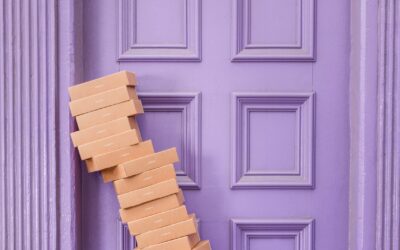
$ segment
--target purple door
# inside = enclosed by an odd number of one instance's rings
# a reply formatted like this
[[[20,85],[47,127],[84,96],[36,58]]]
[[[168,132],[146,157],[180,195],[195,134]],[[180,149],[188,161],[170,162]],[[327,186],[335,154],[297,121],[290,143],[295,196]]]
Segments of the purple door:
[[[181,186],[184,190],[188,208],[199,216],[202,238],[210,240],[215,250],[341,250],[347,248],[348,240],[349,126],[348,118],[350,25],[349,20],[350,0],[323,1],[305,0],[221,0],[217,1],[197,0],[99,0],[84,2],[84,64],[85,80],[122,70],[136,71],[140,85],[139,89],[146,113],[139,120],[144,139],[151,138],[157,150],[176,146],[182,161],[176,165]],[[104,184],[100,175],[89,175],[83,167],[82,187],[83,197],[82,216],[83,250],[131,250],[134,246],[127,229],[119,220],[118,207],[112,184]]]

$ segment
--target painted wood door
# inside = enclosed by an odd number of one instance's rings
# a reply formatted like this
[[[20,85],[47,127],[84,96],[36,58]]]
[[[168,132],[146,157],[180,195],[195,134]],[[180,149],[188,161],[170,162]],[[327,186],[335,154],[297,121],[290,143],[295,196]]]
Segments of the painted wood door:
[[[213,249],[220,250],[312,250],[331,250],[346,249],[348,240],[349,125],[348,117],[349,79],[349,0],[324,1],[304,0],[222,0],[218,1],[196,0],[89,0],[83,2],[84,26],[83,48],[85,81],[120,70],[136,71],[140,85],[139,89],[146,113],[139,120],[145,138],[151,138],[157,150],[176,146],[182,161],[176,165],[181,186],[184,190],[189,210],[198,213],[202,237],[211,240]],[[82,249],[110,249],[125,250],[132,249],[133,240],[118,218],[118,204],[111,184],[104,185],[100,175],[88,175],[83,167],[82,186]]]

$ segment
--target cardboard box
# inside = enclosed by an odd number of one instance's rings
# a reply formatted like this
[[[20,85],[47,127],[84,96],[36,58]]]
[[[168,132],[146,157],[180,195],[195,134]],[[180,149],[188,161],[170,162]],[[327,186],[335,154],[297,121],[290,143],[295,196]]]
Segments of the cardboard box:
[[[120,214],[122,222],[125,223],[136,220],[169,210],[180,206],[185,202],[183,194],[181,190],[176,194],[170,195],[159,199],[148,202],[138,206],[133,207],[126,209],[120,209]]]
[[[138,140],[137,134],[135,130],[127,130],[127,131],[114,135],[108,137],[84,144],[78,147],[79,153],[82,160],[85,160],[91,158],[96,155],[102,154],[114,151],[127,146],[133,145],[139,143],[139,138]]]
[[[127,161],[122,163],[116,167],[102,172],[103,178],[105,182],[113,181],[129,177],[135,175],[169,164],[176,162],[179,160],[177,153],[175,148],[170,149],[153,154],[144,156],[131,161]],[[125,169],[130,169],[129,174]]]
[[[118,195],[149,186],[167,180],[176,178],[175,167],[171,164],[142,173],[141,174],[117,180],[114,183],[115,190]]]
[[[158,199],[179,192],[179,188],[176,179],[169,179],[171,180],[164,181],[144,188],[136,190],[120,195],[117,197],[121,208],[126,208],[136,206],[152,200]]]
[[[141,141],[140,133],[138,127],[135,117],[124,117],[109,122],[100,124],[89,128],[71,133],[71,138],[74,146],[76,147],[87,143],[120,133],[129,130],[135,129],[138,139]]]
[[[73,86],[68,89],[71,100],[75,100],[97,94],[106,91],[116,88],[124,86],[136,86],[136,78],[134,73],[129,72],[125,71],[122,71],[117,73],[106,76],[99,78],[77,85]]]
[[[72,101],[69,104],[71,115],[75,116],[94,111],[105,107],[114,105],[132,99],[138,99],[138,97],[134,87],[125,86],[114,89],[108,90],[108,91],[93,95],[87,97]]]
[[[192,249],[195,250],[211,250],[211,246],[209,241],[207,240],[203,240],[205,241],[201,241]]]
[[[135,236],[152,230],[160,228],[183,221],[189,219],[189,216],[186,208],[184,205],[179,207],[160,213],[147,217],[137,220],[129,222],[128,225],[131,235]]]
[[[176,239],[193,234],[197,233],[197,225],[196,220],[194,215],[191,215],[191,218],[171,225],[150,231],[136,236],[136,240],[138,248],[145,248],[149,246],[165,242]]]
[[[141,142],[137,144],[126,147],[113,151],[98,155],[94,156],[86,161],[86,164],[89,172],[104,170],[103,172],[108,170],[123,162],[131,160],[154,152],[153,144],[152,144],[151,140],[146,140],[148,141]]]
[[[130,100],[125,102],[99,109],[92,112],[76,116],[76,120],[79,128],[81,130],[107,122],[123,117],[132,116],[143,113],[143,108],[140,100]]]
[[[142,172],[146,171],[179,161],[179,158],[176,151],[176,148],[172,148],[162,151],[149,155],[144,156],[131,161],[120,164],[125,170],[127,176],[130,176],[142,173]]]
[[[196,244],[200,242],[200,238],[198,233],[183,237],[173,240],[158,244],[147,247],[142,249],[137,248],[134,250],[192,250],[192,249]]]

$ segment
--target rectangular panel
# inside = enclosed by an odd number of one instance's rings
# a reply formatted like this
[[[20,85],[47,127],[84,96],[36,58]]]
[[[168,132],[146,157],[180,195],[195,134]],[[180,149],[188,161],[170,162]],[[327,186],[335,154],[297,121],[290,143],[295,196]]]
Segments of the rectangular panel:
[[[298,171],[296,164],[296,154],[297,142],[296,138],[297,130],[297,122],[296,112],[291,111],[287,112],[282,112],[266,110],[249,110],[249,129],[248,142],[245,142],[249,145],[247,149],[249,151],[247,154],[249,158],[247,164],[247,168],[249,172],[277,173],[282,173],[286,172],[291,173]]]
[[[314,250],[314,220],[306,218],[306,219],[298,218],[300,219],[231,219],[231,250],[261,250],[268,249],[291,250]]]
[[[139,93],[145,112],[146,113],[137,119],[142,129],[142,136],[145,138],[150,137],[154,139],[155,150],[159,151],[172,146],[177,147],[178,154],[180,157],[180,162],[175,164],[179,183],[183,189],[200,189],[200,160],[201,154],[200,148],[201,144],[200,140],[201,116],[201,93]]]
[[[162,47],[165,46],[170,47],[174,45],[179,46],[186,46],[186,32],[187,34],[186,26],[187,22],[186,17],[187,12],[186,7],[187,0],[136,0],[136,6],[135,10],[136,18],[136,37],[133,46],[137,47],[156,46]]]
[[[294,237],[275,236],[265,237],[258,237],[254,236],[256,237],[250,237],[249,240],[249,250],[264,250],[268,249],[285,250],[296,250],[296,238]]]
[[[180,110],[175,111],[171,110],[167,112],[149,111],[145,110],[145,114],[139,117],[138,120],[140,124],[141,130],[142,135],[144,139],[152,139],[156,152],[167,149],[171,147],[176,147],[179,156],[183,157],[184,156],[183,152],[184,148],[185,137],[184,128],[184,113]],[[182,164],[183,158],[182,160],[174,164],[178,173],[182,173]]]
[[[314,93],[234,93],[232,97],[232,136],[234,141],[232,159],[232,188],[313,188],[314,184],[314,114],[315,110],[314,103]]]
[[[248,20],[249,24],[247,37],[248,37],[246,44],[251,46],[280,47],[301,47],[301,0],[248,0]]]
[[[119,0],[118,25],[119,30],[118,43],[118,61],[201,61],[201,0]]]
[[[233,62],[250,61],[313,61],[315,58],[315,30],[314,26],[315,14],[315,0],[234,0],[233,8],[232,43],[232,53],[231,57]]]

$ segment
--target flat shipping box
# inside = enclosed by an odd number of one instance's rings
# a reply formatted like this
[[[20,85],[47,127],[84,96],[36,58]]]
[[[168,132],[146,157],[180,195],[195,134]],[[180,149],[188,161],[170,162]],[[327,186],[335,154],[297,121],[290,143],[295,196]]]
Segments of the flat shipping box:
[[[121,179],[114,182],[114,186],[117,194],[121,194],[125,193],[142,188],[167,180],[176,178],[176,175],[174,167],[172,164],[168,164],[168,165],[148,171],[142,173],[137,175]]]
[[[93,157],[93,156],[110,152],[132,145],[139,143],[139,138],[138,140],[137,134],[135,130],[127,130],[127,131],[114,135],[84,144],[78,147],[79,153],[82,160],[85,160]]]
[[[79,129],[82,130],[96,125],[114,120],[123,117],[132,116],[143,113],[143,108],[140,100],[131,100],[110,106],[77,116],[76,117],[77,124]]]
[[[163,227],[183,221],[189,219],[189,216],[186,208],[184,205],[179,207],[160,213],[147,217],[137,220],[129,222],[128,225],[131,235],[137,235],[156,229]]]
[[[200,238],[198,233],[183,237],[173,240],[158,244],[147,247],[142,249],[137,248],[134,250],[192,250],[192,249],[196,244],[200,242]]]
[[[190,219],[186,220],[161,228],[150,231],[136,236],[136,241],[139,248],[145,248],[149,246],[165,242],[193,234],[197,233],[197,225],[195,217],[192,215]]]
[[[162,151],[149,155],[144,156],[131,161],[125,162],[121,164],[125,171],[127,176],[131,176],[134,175],[139,174],[146,171],[179,161],[179,158],[176,151],[176,148],[171,148],[166,150]]]
[[[106,76],[99,78],[77,85],[73,86],[68,89],[71,101],[75,100],[93,95],[110,90],[116,88],[124,86],[136,86],[136,78],[134,73],[129,72],[125,71],[122,71],[117,73]]]
[[[195,250],[212,250],[211,247],[210,242],[207,240],[203,240],[205,241],[201,241],[192,249]]]
[[[120,209],[120,214],[122,222],[125,223],[136,220],[169,210],[180,206],[185,202],[183,194],[181,190],[176,194],[171,195],[152,201],[148,202],[138,206],[133,207],[126,209]]]
[[[109,169],[111,169],[121,163],[127,161],[149,154],[153,154],[154,150],[151,140],[146,140],[148,141],[141,142],[137,144],[126,147],[110,152],[94,156],[90,159],[86,160],[86,164],[89,172],[104,170],[102,174]]]
[[[130,161],[126,161],[115,167],[102,172],[103,178],[105,182],[113,181],[121,179],[148,171],[162,166],[176,162],[179,160],[175,147],[167,150],[165,150],[157,153],[144,156]],[[129,173],[125,170],[130,168]]]
[[[100,124],[83,130],[79,130],[70,134],[75,147],[97,140],[110,136],[129,130],[136,129],[137,137],[141,140],[139,131],[135,117],[124,117],[109,122]]]
[[[164,181],[147,187],[129,192],[124,194],[118,195],[118,200],[121,208],[126,208],[136,206],[152,200],[158,199],[179,192],[179,188],[176,179],[169,179],[171,180]]]
[[[70,102],[69,105],[72,116],[75,116],[94,111],[99,109],[117,104],[132,99],[138,99],[138,97],[134,87],[124,86],[114,89],[110,90],[94,95],[93,95]]]

